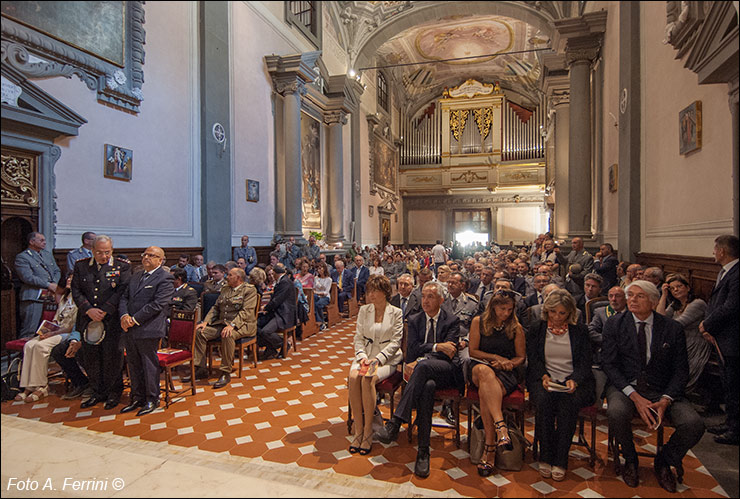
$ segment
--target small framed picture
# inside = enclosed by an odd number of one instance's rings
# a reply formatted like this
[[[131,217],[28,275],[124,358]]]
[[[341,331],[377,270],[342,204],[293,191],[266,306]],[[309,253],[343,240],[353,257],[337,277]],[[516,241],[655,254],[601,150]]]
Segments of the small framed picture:
[[[614,163],[609,167],[608,176],[608,182],[609,192],[617,192],[618,188],[618,164]]]
[[[124,181],[130,181],[132,177],[132,173],[133,151],[119,146],[104,144],[104,177]]]
[[[259,181],[247,179],[246,182],[246,200],[249,202],[259,202]]]
[[[680,154],[684,155],[699,149],[702,147],[702,114],[701,101],[696,101],[679,112],[679,150]]]
[[[372,217],[374,213],[374,206],[371,205],[368,207],[369,211],[369,216]]]

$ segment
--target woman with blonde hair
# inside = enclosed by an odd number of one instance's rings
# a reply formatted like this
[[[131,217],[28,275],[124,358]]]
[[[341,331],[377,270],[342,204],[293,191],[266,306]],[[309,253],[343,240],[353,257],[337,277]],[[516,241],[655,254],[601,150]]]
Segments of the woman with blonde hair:
[[[369,277],[366,286],[366,298],[367,304],[360,307],[357,319],[356,333],[354,337],[355,358],[350,368],[349,377],[349,400],[354,422],[354,437],[349,448],[350,453],[368,454],[371,450],[373,435],[372,425],[377,401],[375,385],[392,374],[402,359],[401,345],[403,330],[403,319],[401,309],[390,305],[391,291],[390,281],[386,276],[374,275]],[[367,370],[367,374],[360,373]]]
[[[515,370],[524,363],[526,350],[524,333],[515,313],[515,293],[508,290],[498,290],[490,299],[483,314],[472,320],[469,333],[470,376],[468,377],[479,390],[481,414],[485,432],[485,442],[484,453],[477,470],[480,476],[489,476],[493,473],[496,447],[500,445],[508,449],[513,446],[502,414],[502,399],[517,388],[519,381]]]
[[[535,438],[540,445],[539,470],[541,477],[561,481],[565,478],[568,461],[568,456],[580,409],[593,403],[595,397],[594,378],[591,368],[592,354],[589,333],[585,325],[577,323],[577,311],[575,299],[566,290],[556,289],[549,293],[542,306],[541,320],[531,325],[527,343],[527,387],[535,407]]]

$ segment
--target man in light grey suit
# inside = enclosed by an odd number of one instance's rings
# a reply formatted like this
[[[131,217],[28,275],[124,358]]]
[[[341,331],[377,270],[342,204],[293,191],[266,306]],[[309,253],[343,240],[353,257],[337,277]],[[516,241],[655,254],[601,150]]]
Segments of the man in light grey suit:
[[[82,241],[82,247],[69,251],[67,257],[67,277],[73,272],[76,261],[78,260],[92,257],[92,250],[96,235],[94,232],[87,231],[83,233],[81,237]]]
[[[20,294],[21,331],[18,337],[25,337],[33,335],[38,327],[42,316],[44,299],[55,292],[61,273],[51,253],[45,250],[46,244],[46,239],[44,235],[38,232],[33,232],[28,235],[28,248],[16,256],[15,263],[16,271],[22,283]]]

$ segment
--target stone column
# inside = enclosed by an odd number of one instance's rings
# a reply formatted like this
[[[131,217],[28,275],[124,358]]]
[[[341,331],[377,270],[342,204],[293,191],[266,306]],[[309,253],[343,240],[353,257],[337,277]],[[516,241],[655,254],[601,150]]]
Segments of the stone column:
[[[284,120],[283,124],[284,136],[285,168],[285,212],[284,237],[294,236],[299,244],[305,244],[302,235],[302,182],[303,178],[301,160],[301,138],[300,134],[301,110],[301,97],[306,91],[304,84],[299,81],[294,81],[278,89],[284,96]]]
[[[347,123],[346,114],[341,111],[327,113],[324,118],[329,130],[326,179],[328,216],[328,223],[326,241],[330,244],[343,241],[345,236],[343,232],[344,214],[344,177],[343,172],[344,168],[343,161],[343,126]]]
[[[569,232],[569,178],[568,174],[569,162],[569,136],[570,116],[569,95],[567,91],[553,98],[553,107],[555,114],[554,136],[549,139],[555,142],[555,217],[553,225],[554,233],[557,239],[566,239]]]
[[[493,206],[489,208],[489,228],[490,232],[489,239],[491,241],[498,241],[498,222],[497,224],[498,206]]]
[[[739,122],[740,108],[738,96],[738,79],[737,75],[729,85],[729,104],[731,112],[733,144],[733,170],[732,174],[733,184],[733,232],[735,236],[740,236],[740,161],[740,137],[738,137],[740,130]]]

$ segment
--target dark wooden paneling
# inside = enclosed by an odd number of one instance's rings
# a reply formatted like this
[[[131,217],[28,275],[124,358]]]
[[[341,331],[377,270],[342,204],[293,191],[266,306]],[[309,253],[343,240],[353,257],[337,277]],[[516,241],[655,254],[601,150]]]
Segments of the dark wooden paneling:
[[[192,256],[203,253],[203,247],[167,247],[162,248],[165,252],[166,260],[165,265],[170,266],[177,264],[180,254],[188,254],[192,259]],[[114,248],[114,255],[125,254],[131,262],[134,269],[141,265],[141,255],[147,248]],[[71,248],[65,249],[55,249],[53,253],[57,264],[62,271],[65,272],[67,263],[66,262],[67,255]]]
[[[710,295],[720,269],[720,265],[714,262],[713,258],[669,254],[647,253],[637,253],[637,263],[647,266],[654,266],[659,267],[663,270],[665,275],[672,273],[680,273],[686,275],[689,279],[693,291],[696,296],[707,301]]]

